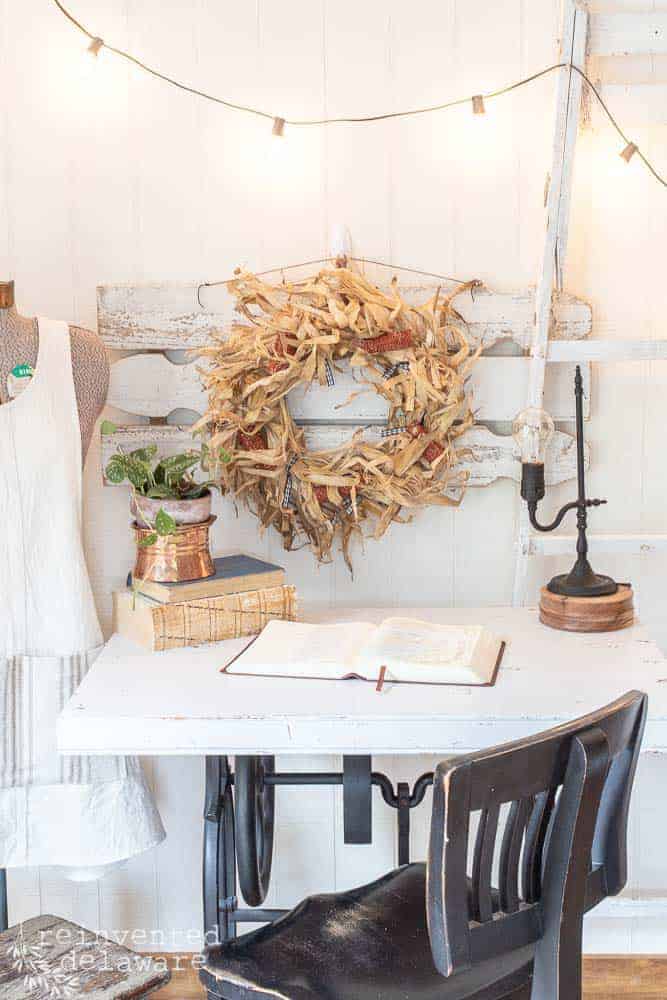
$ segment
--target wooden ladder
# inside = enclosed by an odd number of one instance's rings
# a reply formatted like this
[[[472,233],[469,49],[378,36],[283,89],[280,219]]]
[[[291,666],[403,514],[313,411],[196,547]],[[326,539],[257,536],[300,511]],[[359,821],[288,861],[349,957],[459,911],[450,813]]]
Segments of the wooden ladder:
[[[554,361],[585,362],[667,360],[667,340],[564,340],[550,339],[554,326],[554,311],[563,292],[563,277],[567,245],[575,149],[581,112],[583,82],[580,75],[567,66],[561,69],[557,91],[552,166],[549,182],[545,245],[535,296],[535,321],[530,353],[531,362],[526,406],[543,407],[546,364]],[[653,12],[625,13],[589,13],[581,3],[565,0],[559,61],[585,68],[587,55],[611,56],[667,54],[667,13]],[[529,556],[552,555],[574,552],[574,535],[536,535],[531,530],[525,503],[519,501],[517,550],[512,603],[519,607],[525,602]],[[614,105],[623,104],[619,114],[635,116],[641,105],[644,119],[647,108],[653,122],[665,124],[667,116],[660,102],[666,87],[651,84],[631,87],[637,96],[634,101],[628,88],[613,86],[602,89]],[[635,534],[594,535],[596,551],[634,554],[667,550],[667,533]]]

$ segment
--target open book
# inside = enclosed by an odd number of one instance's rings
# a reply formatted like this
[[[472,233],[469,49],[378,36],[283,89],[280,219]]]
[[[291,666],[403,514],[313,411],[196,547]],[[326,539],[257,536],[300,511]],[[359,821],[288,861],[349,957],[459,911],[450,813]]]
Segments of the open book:
[[[440,625],[406,618],[388,618],[379,625],[363,622],[347,622],[332,624],[310,624],[274,620],[268,623],[259,636],[234,660],[223,669],[225,673],[340,680],[352,676],[375,682],[381,677],[388,681],[439,684],[487,685],[493,683],[504,644],[481,626]]]

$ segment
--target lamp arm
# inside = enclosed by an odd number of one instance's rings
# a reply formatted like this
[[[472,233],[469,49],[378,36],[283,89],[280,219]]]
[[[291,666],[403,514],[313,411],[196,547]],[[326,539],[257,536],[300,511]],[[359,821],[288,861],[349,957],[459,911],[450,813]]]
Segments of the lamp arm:
[[[547,525],[543,525],[538,522],[536,514],[537,510],[537,501],[528,502],[528,510],[531,525],[537,530],[541,532],[550,532],[559,526],[565,516],[570,510],[578,508],[580,502],[574,501],[563,506],[558,513],[553,521]]]
[[[537,520],[537,509],[538,501],[531,500],[527,504],[529,515],[531,525],[537,530],[541,532],[550,532],[559,526],[567,512],[573,509],[593,507],[599,506],[607,503],[607,500],[597,499],[584,500],[583,505],[579,500],[570,502],[562,507],[552,522],[547,525],[540,524]]]

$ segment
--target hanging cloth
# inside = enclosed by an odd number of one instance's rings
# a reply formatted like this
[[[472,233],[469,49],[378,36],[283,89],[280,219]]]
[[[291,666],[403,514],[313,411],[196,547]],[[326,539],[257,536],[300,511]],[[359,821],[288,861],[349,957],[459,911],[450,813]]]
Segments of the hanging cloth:
[[[73,379],[69,327],[64,323],[40,319],[38,357],[33,378],[20,395],[0,407],[0,868],[47,866],[97,870],[155,846],[166,836],[139,763],[135,758],[62,756],[56,750],[56,718],[91,667],[103,643],[82,547],[82,464],[80,427]]]

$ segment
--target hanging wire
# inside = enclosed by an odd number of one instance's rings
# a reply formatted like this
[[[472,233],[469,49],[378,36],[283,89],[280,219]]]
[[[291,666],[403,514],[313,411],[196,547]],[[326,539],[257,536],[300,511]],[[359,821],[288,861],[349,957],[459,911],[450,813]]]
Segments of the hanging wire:
[[[256,273],[255,277],[262,277],[274,273],[327,263],[335,262],[342,258],[347,261],[378,266],[410,273],[462,285],[468,283],[464,280],[408,267],[402,267],[371,259],[352,256],[345,254],[340,257],[331,256],[283,266],[275,267]],[[197,288],[197,298],[200,308],[205,308],[201,298],[201,289],[216,287],[228,284],[236,279],[233,277],[213,281],[201,282]],[[476,284],[480,286],[481,282],[476,282],[470,288],[472,298]]]
[[[511,92],[559,69],[568,68],[580,76],[602,108],[612,126],[627,146],[630,141],[593,83],[582,69],[570,61],[556,63],[504,87],[487,93],[460,98],[436,105],[361,117],[345,117],[314,119],[292,119],[276,115],[260,109],[232,102],[190,86],[153,68],[126,51],[109,44],[88,29],[72,15],[60,0],[53,0],[54,4],[67,19],[74,26],[96,46],[96,51],[104,48],[152,76],[176,88],[229,109],[253,115],[273,122],[280,121],[284,125],[296,127],[322,126],[340,124],[366,124],[417,116],[441,111],[471,103],[474,97],[481,97],[485,100],[496,98]],[[667,186],[667,180],[662,176],[634,142],[636,153],[653,176],[663,186]]]

